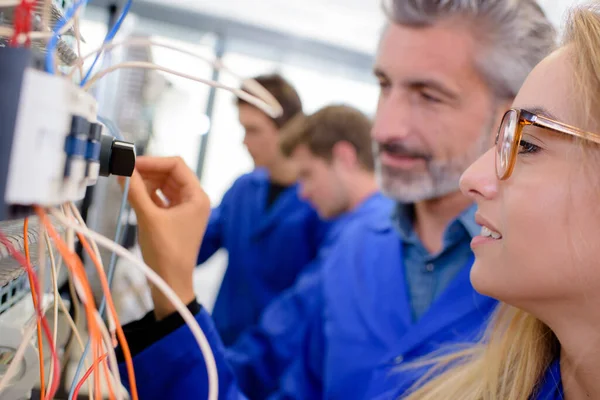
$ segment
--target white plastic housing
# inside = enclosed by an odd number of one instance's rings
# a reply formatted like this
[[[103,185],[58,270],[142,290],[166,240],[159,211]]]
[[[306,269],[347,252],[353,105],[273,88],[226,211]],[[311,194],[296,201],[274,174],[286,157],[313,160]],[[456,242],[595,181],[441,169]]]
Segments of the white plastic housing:
[[[77,201],[84,197],[86,187],[90,180],[86,176],[86,164],[84,160],[74,162],[69,177],[64,177],[66,156],[64,148],[66,138],[70,132],[72,116],[77,115],[87,118],[89,122],[97,122],[97,103],[92,96],[64,78],[29,68],[25,72],[11,155],[5,201],[10,204],[53,206],[69,201]]]

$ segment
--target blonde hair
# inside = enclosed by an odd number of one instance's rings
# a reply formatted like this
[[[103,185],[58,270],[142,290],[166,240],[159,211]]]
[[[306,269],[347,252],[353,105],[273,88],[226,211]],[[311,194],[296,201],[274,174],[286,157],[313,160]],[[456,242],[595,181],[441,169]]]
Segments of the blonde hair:
[[[482,341],[478,344],[450,355],[436,358],[429,362],[436,365],[409,391],[407,400],[526,400],[536,393],[537,386],[552,360],[559,356],[560,346],[556,337],[549,327],[532,315],[524,311],[502,303],[493,318]],[[564,45],[571,48],[572,65],[580,109],[590,124],[594,122],[590,120],[589,115],[600,115],[590,111],[597,111],[600,104],[600,2],[593,5],[574,9],[570,15],[567,26]]]

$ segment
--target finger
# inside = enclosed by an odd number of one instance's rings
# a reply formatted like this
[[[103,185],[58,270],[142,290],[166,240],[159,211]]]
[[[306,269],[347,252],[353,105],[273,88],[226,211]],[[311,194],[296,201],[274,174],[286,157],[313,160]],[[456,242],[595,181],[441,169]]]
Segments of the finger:
[[[130,183],[129,190],[128,199],[131,205],[134,209],[137,215],[143,215],[155,207],[153,202],[149,195],[148,189],[144,181],[138,172],[135,170],[130,179]]]
[[[153,200],[154,204],[161,208],[169,208],[171,204],[171,202],[167,198],[165,202],[165,199],[156,191],[154,191],[151,195],[151,199]]]
[[[161,157],[143,156],[139,156],[136,160],[136,169],[143,175],[160,175],[165,176],[171,173],[172,170],[181,164],[185,165],[185,162],[179,157]]]
[[[154,182],[154,186],[159,188],[164,192],[166,196],[173,199],[178,198],[184,200],[193,196],[197,193],[202,191],[200,184],[195,174],[185,163],[180,157],[161,158],[155,157],[139,157],[140,163],[136,162],[136,167],[146,181]]]
[[[197,182],[197,178],[195,174],[185,163],[181,157],[142,157],[137,158],[136,164],[136,168],[142,176],[155,179],[159,179],[159,177],[167,177],[182,186]]]

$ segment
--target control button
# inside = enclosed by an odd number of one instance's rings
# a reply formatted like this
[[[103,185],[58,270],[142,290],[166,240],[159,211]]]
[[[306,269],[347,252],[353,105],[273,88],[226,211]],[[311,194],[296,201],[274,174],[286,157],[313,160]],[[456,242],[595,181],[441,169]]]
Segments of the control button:
[[[100,163],[100,176],[106,177],[110,175],[125,176],[132,176],[135,167],[136,153],[135,144],[113,139],[112,136],[106,135],[102,135],[101,142],[101,147],[99,159]]]
[[[135,166],[136,155],[135,146],[131,143],[115,140],[112,145],[112,153],[110,163],[110,173],[114,175],[130,177],[133,173]]]

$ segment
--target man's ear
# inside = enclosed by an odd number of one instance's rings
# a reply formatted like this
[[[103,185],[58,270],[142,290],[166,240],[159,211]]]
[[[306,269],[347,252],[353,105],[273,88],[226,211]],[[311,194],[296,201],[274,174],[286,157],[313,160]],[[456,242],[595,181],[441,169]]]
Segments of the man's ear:
[[[337,161],[342,164],[346,168],[352,168],[357,164],[358,160],[357,153],[355,147],[350,143],[346,141],[340,141],[334,145],[333,150],[332,148],[333,161]]]

